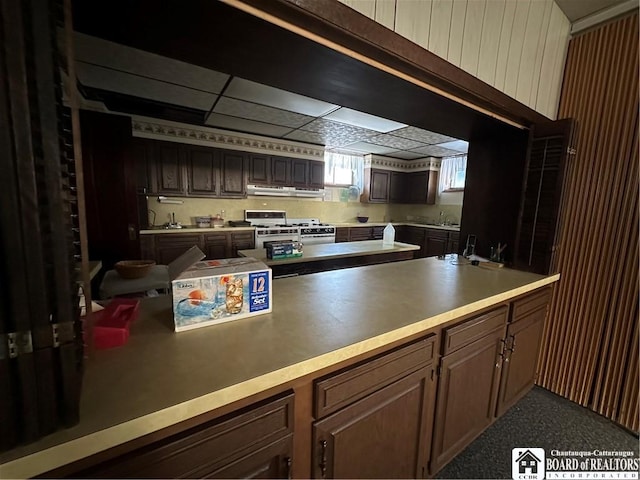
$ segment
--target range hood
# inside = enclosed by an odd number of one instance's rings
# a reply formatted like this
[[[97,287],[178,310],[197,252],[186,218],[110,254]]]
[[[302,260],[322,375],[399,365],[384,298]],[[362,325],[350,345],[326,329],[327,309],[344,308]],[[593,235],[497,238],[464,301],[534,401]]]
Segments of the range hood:
[[[325,193],[323,189],[302,188],[286,186],[271,186],[251,185],[247,185],[247,194],[253,196],[291,197],[321,198],[324,197]]]

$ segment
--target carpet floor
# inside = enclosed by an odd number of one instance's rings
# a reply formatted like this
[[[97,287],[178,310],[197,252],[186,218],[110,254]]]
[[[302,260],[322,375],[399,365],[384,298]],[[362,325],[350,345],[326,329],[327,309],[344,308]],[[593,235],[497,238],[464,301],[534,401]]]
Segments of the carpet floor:
[[[512,449],[522,447],[544,448],[548,457],[550,450],[579,451],[605,450],[612,451],[634,451],[637,459],[639,447],[638,437],[594,412],[539,387],[535,387],[527,395],[508,411],[462,452],[439,472],[436,478],[443,479],[512,479]]]

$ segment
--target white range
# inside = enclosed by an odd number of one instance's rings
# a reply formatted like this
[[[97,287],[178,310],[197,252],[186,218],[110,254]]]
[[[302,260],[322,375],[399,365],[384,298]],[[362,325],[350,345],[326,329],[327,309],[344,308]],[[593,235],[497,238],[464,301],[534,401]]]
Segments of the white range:
[[[313,218],[293,219],[287,218],[286,211],[282,210],[245,210],[245,218],[251,225],[256,227],[255,234],[255,248],[264,248],[264,241],[277,241],[284,240],[299,241],[306,245],[329,243],[335,243],[336,230],[335,226],[321,223],[318,219]]]

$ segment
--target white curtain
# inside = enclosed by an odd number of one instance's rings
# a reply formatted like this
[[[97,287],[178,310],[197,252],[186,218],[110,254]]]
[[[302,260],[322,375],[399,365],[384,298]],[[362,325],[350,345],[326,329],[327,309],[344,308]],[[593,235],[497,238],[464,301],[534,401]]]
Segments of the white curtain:
[[[446,189],[458,187],[463,187],[463,185],[455,185],[456,176],[459,180],[464,173],[458,173],[461,172],[466,172],[467,160],[467,155],[460,155],[453,157],[446,157],[442,159],[439,177],[438,193],[440,194]]]
[[[336,185],[345,186],[356,185],[362,192],[363,184],[363,179],[364,157],[361,155],[340,153],[338,152],[325,152],[324,156],[325,164],[325,185]]]

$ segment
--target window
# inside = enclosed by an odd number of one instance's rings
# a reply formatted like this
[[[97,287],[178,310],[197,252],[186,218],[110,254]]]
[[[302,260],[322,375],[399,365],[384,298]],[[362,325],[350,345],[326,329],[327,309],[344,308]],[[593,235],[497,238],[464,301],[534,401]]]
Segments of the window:
[[[466,177],[466,173],[467,155],[460,155],[453,157],[447,157],[442,159],[439,180],[438,193],[449,192],[462,191],[464,188]]]
[[[362,155],[346,154],[335,152],[325,152],[324,158],[325,162],[325,185],[332,186],[346,186],[357,185],[362,191],[363,181],[364,158]]]

